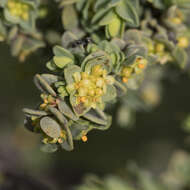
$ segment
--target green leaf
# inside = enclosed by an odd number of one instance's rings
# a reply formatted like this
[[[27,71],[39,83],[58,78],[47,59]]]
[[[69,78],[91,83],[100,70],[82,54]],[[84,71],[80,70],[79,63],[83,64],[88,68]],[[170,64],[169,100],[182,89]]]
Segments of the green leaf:
[[[114,99],[114,97],[115,99],[117,95],[116,88],[112,85],[107,85],[106,92],[106,94],[102,96],[102,100],[105,102],[108,102]]]
[[[172,54],[176,61],[178,65],[182,68],[184,68],[186,66],[188,58],[186,51],[184,49],[177,47],[176,47],[174,51],[173,50]]]
[[[68,57],[74,60],[74,56],[69,52],[71,51],[69,51],[64,48],[60,46],[54,46],[53,51],[54,55],[59,57],[62,56]]]
[[[63,56],[57,57],[59,56],[54,56],[53,59],[54,62],[57,67],[62,69],[63,68],[67,65],[73,63],[73,59],[72,59],[68,57]]]
[[[47,112],[43,111],[30,109],[26,108],[25,108],[21,111],[23,111],[25,115],[30,116],[36,116],[40,117],[43,116],[47,116],[48,115]]]
[[[72,110],[69,106],[65,101],[59,101],[58,105],[58,109],[61,110],[59,111],[69,118],[75,121],[78,120],[78,117],[74,114]]]
[[[98,109],[90,109],[90,111],[89,111],[85,114],[82,116],[92,122],[96,123],[97,124],[103,125],[107,125],[107,118],[103,111],[102,111]]]
[[[97,23],[106,15],[110,8],[106,7],[104,10],[104,8],[100,9],[97,13],[96,12],[91,21],[91,25],[92,23],[93,25]]]
[[[107,124],[105,125],[91,124],[90,123],[90,127],[94,128],[92,129],[102,130],[106,130],[111,126],[112,122],[112,117],[107,115]]]
[[[57,68],[53,60],[52,60],[48,62],[47,61],[46,67],[51,71],[56,71]]]
[[[117,93],[118,98],[119,97],[124,95],[127,91],[126,87],[124,85],[117,81],[115,81],[114,85],[116,89]]]
[[[125,24],[123,20],[124,19],[122,19],[116,15],[115,14],[115,18],[107,25],[106,26],[105,31],[106,29],[105,33],[106,31],[106,37],[109,38],[119,37],[122,38],[124,32]]]
[[[61,125],[62,126],[63,126],[66,131],[66,141],[65,141],[61,144],[62,148],[63,148],[69,151],[73,150],[74,147],[73,142],[73,138],[71,132],[69,128],[67,119],[64,116],[58,109],[50,106],[48,106],[48,110],[55,116]]]
[[[106,25],[112,22],[112,21],[115,17],[115,14],[113,10],[111,10],[100,20],[99,25],[102,26]]]
[[[83,135],[88,133],[92,128],[91,126],[90,128],[89,122],[81,119],[79,120],[78,121],[73,123],[70,127],[71,132],[74,139],[77,140],[81,140],[81,139]]]
[[[117,5],[115,9],[117,14],[129,24],[136,27],[139,26],[139,17],[137,11],[133,5],[131,4],[129,0],[124,0],[126,1],[123,1],[119,4]]]
[[[72,30],[72,29],[77,27],[78,23],[78,16],[76,11],[74,7],[72,6],[74,5],[68,5],[66,6],[65,6],[62,12],[62,19],[63,25],[65,30]]]
[[[73,74],[77,72],[81,72],[81,68],[79,66],[73,65],[69,65],[65,70],[64,68],[64,73],[65,79],[67,83],[67,84],[71,84],[75,82],[73,76]]]
[[[11,54],[14,56],[20,55],[19,54],[22,48],[24,42],[24,38],[22,37],[17,37],[13,42],[11,49]]]
[[[59,124],[53,119],[49,117],[43,117],[40,121],[40,125],[43,132],[49,136],[49,137],[56,138],[60,137],[61,133],[61,129]]]
[[[34,82],[38,89],[45,93],[51,94],[52,96],[56,96],[56,92],[54,90],[50,85],[51,85],[50,81],[53,82],[51,81],[55,79],[54,77],[49,75],[50,74],[44,75],[46,76],[42,75],[42,76],[38,74],[36,74],[34,78]]]

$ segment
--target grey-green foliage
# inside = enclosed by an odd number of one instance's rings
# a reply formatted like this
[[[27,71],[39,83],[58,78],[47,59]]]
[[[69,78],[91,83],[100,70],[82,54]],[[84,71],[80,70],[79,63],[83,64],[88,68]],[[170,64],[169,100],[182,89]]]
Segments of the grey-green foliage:
[[[0,41],[6,41],[11,47],[11,52],[13,56],[18,56],[18,57],[20,61],[24,61],[27,56],[38,49],[45,46],[42,35],[41,34],[36,27],[36,21],[39,16],[39,11],[41,2],[37,0],[32,1],[20,0],[2,0],[0,3]]]
[[[73,190],[116,190],[114,189],[121,190],[177,190],[184,190],[190,188],[190,180],[189,176],[190,170],[190,156],[188,153],[181,151],[176,151],[172,156],[169,162],[168,168],[164,171],[162,171],[158,176],[151,175],[151,173],[144,170],[140,169],[132,163],[127,166],[127,171],[123,171],[121,176],[113,175],[109,175],[100,178],[94,175],[88,175],[84,180],[83,184],[73,188]]]
[[[70,30],[77,27],[80,23],[85,31],[91,33],[98,30],[104,26],[105,26],[105,32],[107,37],[109,38],[117,36],[120,37],[122,36],[126,25],[128,26],[139,27],[139,2],[136,0],[114,0],[110,1],[106,0],[89,1],[83,0],[73,1],[72,2],[77,4],[71,4],[73,3],[68,4],[67,1],[61,1],[61,4],[64,8],[62,13],[63,23],[65,29]]]

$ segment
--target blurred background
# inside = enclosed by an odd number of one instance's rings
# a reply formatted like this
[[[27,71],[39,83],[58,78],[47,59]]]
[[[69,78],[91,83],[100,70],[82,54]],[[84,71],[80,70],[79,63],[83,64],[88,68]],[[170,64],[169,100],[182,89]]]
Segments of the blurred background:
[[[112,173],[116,174],[121,172],[127,162],[132,161],[136,163],[139,167],[147,170],[156,176],[165,170],[168,166],[168,162],[174,152],[180,149],[189,151],[190,141],[187,133],[181,128],[181,124],[190,111],[190,91],[189,87],[190,81],[188,74],[169,66],[165,67],[164,76],[159,82],[162,88],[161,92],[154,91],[152,100],[148,95],[151,104],[156,104],[146,111],[139,110],[135,113],[130,110],[126,110],[122,116],[119,114],[121,107],[121,102],[114,105],[109,111],[113,116],[113,123],[110,129],[106,131],[92,131],[88,137],[88,142],[75,142],[75,148],[73,152],[68,152],[61,150],[52,154],[42,153],[39,148],[40,137],[30,132],[24,128],[24,117],[22,111],[22,107],[33,107],[36,103],[40,101],[39,92],[33,84],[33,77],[36,72],[42,73],[46,71],[44,70],[46,61],[50,59],[42,50],[28,58],[24,63],[20,63],[10,55],[9,47],[2,43],[0,45],[0,63],[1,67],[0,72],[0,172],[0,189],[3,190],[24,190],[37,189],[41,190],[56,189],[60,190],[69,189],[74,185],[80,184],[84,176],[89,173],[94,173],[100,177]],[[121,121],[123,118],[127,118],[132,121]],[[145,98],[147,94],[142,93]]]

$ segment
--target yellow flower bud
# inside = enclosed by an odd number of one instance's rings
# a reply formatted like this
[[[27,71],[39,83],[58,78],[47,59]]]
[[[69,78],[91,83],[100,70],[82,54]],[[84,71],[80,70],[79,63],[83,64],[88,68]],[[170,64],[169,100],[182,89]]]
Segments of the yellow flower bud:
[[[87,142],[88,139],[86,135],[83,135],[85,136],[81,136],[83,137],[81,138],[83,142]]]
[[[127,77],[123,77],[122,80],[125,84],[126,83],[128,82],[128,78]]]
[[[121,72],[122,76],[126,77],[130,77],[131,74],[133,70],[131,67],[124,67],[122,70],[122,74]]]
[[[103,94],[103,90],[101,88],[97,88],[95,91],[96,95],[98,96],[102,96]]]
[[[85,79],[81,81],[81,84],[86,87],[89,87],[91,85],[91,81],[89,79]]]
[[[55,100],[50,94],[47,99],[48,103],[51,103],[49,104],[55,103]]]
[[[103,71],[102,66],[100,65],[95,65],[92,69],[92,74],[96,76],[101,75]]]
[[[155,47],[156,54],[157,53],[159,53],[164,51],[165,47],[165,45],[161,43],[157,43]]]
[[[88,92],[89,97],[90,96],[94,96],[95,94],[95,90],[93,89],[89,89]]]
[[[64,143],[62,142],[64,141],[60,138],[58,138],[57,142],[60,144]]]
[[[62,138],[66,139],[66,134],[64,130],[62,130],[60,136]]]
[[[189,45],[189,41],[187,37],[182,37],[178,38],[178,46],[182,48],[187,48]]]
[[[86,96],[87,94],[87,88],[83,87],[80,87],[78,90],[79,97],[80,96]]]
[[[81,75],[82,79],[87,79],[89,77],[88,73],[84,72],[82,72]]]
[[[26,21],[29,19],[29,15],[28,12],[24,12],[21,14],[21,18]]]
[[[106,69],[103,69],[102,74],[103,78],[104,77],[108,74],[107,73]]]
[[[149,42],[147,46],[149,54],[150,53],[154,53],[155,49],[154,48],[154,44],[151,42]]]
[[[44,103],[40,105],[40,109],[42,109],[46,108],[47,104]]]

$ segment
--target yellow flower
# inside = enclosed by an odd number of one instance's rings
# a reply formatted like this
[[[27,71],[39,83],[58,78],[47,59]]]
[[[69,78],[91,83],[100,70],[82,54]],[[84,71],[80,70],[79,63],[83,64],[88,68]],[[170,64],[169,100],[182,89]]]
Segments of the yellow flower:
[[[9,11],[11,15],[12,15],[26,21],[29,19],[29,9],[30,9],[29,5],[28,5],[25,3],[21,2],[17,0],[8,0],[7,5]]]
[[[75,92],[76,99],[76,103],[78,104],[82,103],[87,107],[97,108],[95,107],[97,106],[95,105],[103,103],[101,97],[106,93],[107,85],[108,84],[112,84],[114,83],[114,79],[112,76],[108,75],[107,76],[107,71],[104,69],[102,65],[98,64],[94,66],[93,66],[90,73],[84,72],[77,72],[73,74],[73,77],[75,81],[73,84],[69,84],[66,88],[69,93],[74,92]]]
[[[182,48],[187,48],[189,45],[189,41],[187,37],[181,36],[183,37],[179,37],[178,40],[178,46]]]
[[[165,48],[165,45],[161,43],[157,43],[155,46],[155,49],[156,53],[160,53],[164,52]]]
[[[87,142],[88,139],[86,135],[83,135],[85,136],[81,136],[83,137],[81,138],[83,142]]]

